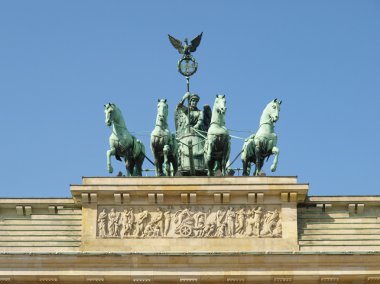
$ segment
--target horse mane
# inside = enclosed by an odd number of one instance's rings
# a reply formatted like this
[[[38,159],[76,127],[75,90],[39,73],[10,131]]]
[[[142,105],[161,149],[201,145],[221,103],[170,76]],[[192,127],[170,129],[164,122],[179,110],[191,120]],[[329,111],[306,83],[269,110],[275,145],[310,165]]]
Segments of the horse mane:
[[[221,99],[221,97],[217,96],[215,99],[212,111],[211,121],[211,125],[212,123],[216,123],[220,125],[221,126],[225,126],[225,115],[221,115],[217,110],[217,100]]]
[[[166,104],[166,110],[165,112],[166,116],[162,123],[162,128],[164,129],[168,129],[168,123],[167,119],[168,117],[168,113],[169,105],[167,103],[166,99],[160,99],[159,102],[160,104],[161,102]],[[156,126],[158,126],[158,120],[159,114],[157,111],[156,120]]]
[[[260,118],[259,126],[260,125],[262,125],[264,123],[268,123],[267,118],[265,115],[267,115],[268,112],[270,112],[270,109],[272,105],[274,102],[274,100],[273,100],[269,102],[264,109]]]

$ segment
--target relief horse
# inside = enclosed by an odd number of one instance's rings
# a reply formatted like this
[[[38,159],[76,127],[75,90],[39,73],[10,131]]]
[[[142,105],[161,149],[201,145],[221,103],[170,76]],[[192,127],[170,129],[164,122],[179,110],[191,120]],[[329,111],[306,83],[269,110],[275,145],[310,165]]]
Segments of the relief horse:
[[[230,150],[230,138],[228,130],[225,125],[225,114],[227,109],[225,95],[216,95],[216,97],[212,112],[211,120],[209,130],[208,128],[206,143],[205,141],[204,156],[205,162],[208,169],[208,175],[212,176],[216,173],[213,171],[217,170],[221,171],[222,175],[226,175],[226,165],[229,158]]]
[[[170,177],[171,173],[171,165],[173,169],[173,175],[177,174],[178,166],[178,159],[177,155],[178,149],[176,140],[174,135],[171,134],[168,128],[167,118],[168,116],[168,105],[166,99],[159,99],[157,107],[157,116],[154,130],[152,131],[150,141],[150,145],[154,158],[154,162],[156,169],[156,176],[160,176],[164,175],[163,170],[163,164],[165,164],[165,175]]]
[[[104,106],[105,108],[105,122],[107,126],[112,126],[112,133],[109,138],[110,150],[107,151],[107,162],[108,172],[111,173],[114,171],[111,165],[111,156],[115,156],[117,160],[121,161],[121,158],[123,158],[125,162],[126,167],[128,176],[142,176],[142,166],[145,156],[145,148],[142,142],[131,135],[126,127],[122,114],[119,108],[114,104],[109,103]]]
[[[250,173],[251,162],[255,164],[254,176],[266,175],[262,170],[265,158],[269,158],[271,154],[275,155],[273,163],[270,168],[272,172],[276,171],[279,153],[279,149],[277,146],[277,136],[274,130],[275,123],[278,122],[281,102],[275,99],[269,103],[264,110],[260,119],[259,129],[256,134],[254,134],[247,138],[243,146],[241,157],[243,165],[243,175],[247,177]]]

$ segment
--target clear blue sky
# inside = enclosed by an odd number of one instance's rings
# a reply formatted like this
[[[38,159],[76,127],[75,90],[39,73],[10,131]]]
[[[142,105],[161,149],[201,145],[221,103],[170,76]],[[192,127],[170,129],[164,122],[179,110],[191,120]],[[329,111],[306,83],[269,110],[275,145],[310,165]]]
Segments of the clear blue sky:
[[[109,101],[118,104],[123,112],[127,126],[145,143],[148,156],[152,157],[149,148],[149,134],[155,123],[157,98],[167,98],[170,106],[170,128],[174,131],[173,114],[174,107],[185,91],[185,81],[175,69],[179,55],[170,44],[167,38],[168,33],[182,39],[186,37],[192,38],[203,30],[204,34],[200,47],[194,55],[199,63],[199,70],[192,80],[191,90],[201,95],[200,104],[212,104],[216,93],[226,94],[228,104],[227,125],[230,129],[256,132],[261,111],[271,99],[277,97],[283,100],[280,119],[276,126],[281,151],[277,175],[297,175],[300,182],[310,182],[310,195],[379,195],[379,168],[380,38],[380,1],[321,0],[312,1],[90,1],[0,1],[0,92],[2,108],[0,123],[0,179],[1,197],[70,197],[69,184],[79,184],[82,176],[106,176],[106,154],[110,130],[104,123],[103,105]],[[241,150],[242,140],[232,139],[231,160]],[[113,160],[115,171],[124,170],[122,163]],[[238,136],[248,136],[249,132],[230,132]],[[240,158],[233,166],[241,166]],[[143,168],[152,168],[146,161]],[[265,170],[271,175],[267,164]]]

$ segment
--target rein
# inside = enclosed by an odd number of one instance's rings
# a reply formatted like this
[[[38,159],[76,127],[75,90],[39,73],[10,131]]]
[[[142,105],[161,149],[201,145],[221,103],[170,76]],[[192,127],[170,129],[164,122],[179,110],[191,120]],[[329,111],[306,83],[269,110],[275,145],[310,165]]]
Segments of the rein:
[[[274,126],[274,122],[270,119],[271,120],[261,123],[260,123],[259,127],[261,127],[263,125],[267,124],[273,126]]]

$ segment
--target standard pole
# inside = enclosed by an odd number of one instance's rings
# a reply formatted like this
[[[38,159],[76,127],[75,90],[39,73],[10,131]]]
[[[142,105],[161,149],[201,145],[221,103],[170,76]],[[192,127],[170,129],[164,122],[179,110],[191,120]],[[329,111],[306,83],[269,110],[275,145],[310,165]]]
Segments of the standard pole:
[[[189,134],[191,130],[190,125],[190,95],[188,98],[188,132]],[[186,76],[187,88],[187,93],[190,93],[190,85],[189,80],[190,82],[190,77],[188,76]]]
[[[189,157],[190,167],[190,175],[193,176],[195,175],[195,170],[193,152],[192,138],[193,137],[189,136],[188,142]],[[190,136],[191,131],[190,120],[190,95],[188,98],[188,132]],[[190,93],[190,77],[188,76],[186,76],[187,86],[187,92]]]

